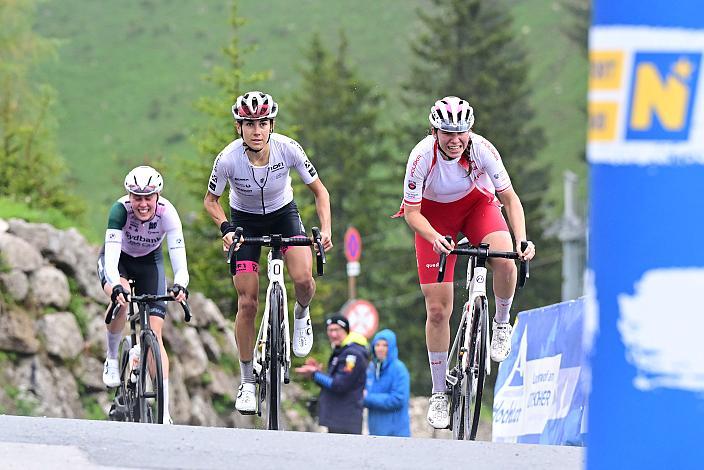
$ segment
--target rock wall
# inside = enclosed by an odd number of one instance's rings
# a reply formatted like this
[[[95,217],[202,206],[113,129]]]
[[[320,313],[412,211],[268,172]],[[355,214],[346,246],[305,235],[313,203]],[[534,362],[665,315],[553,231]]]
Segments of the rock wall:
[[[107,300],[97,280],[96,263],[99,247],[92,246],[74,229],[63,231],[46,224],[35,224],[16,219],[0,220],[0,413],[105,419],[112,399],[102,382],[102,366],[106,345],[104,316]],[[214,302],[195,291],[188,300],[194,316],[187,325],[179,306],[171,304],[163,333],[170,360],[170,405],[175,423],[210,426],[251,427],[257,425],[254,419],[234,412],[233,401],[238,383],[238,362],[232,321],[225,318]],[[293,406],[286,412],[287,428],[301,430],[316,430],[317,426],[308,414]],[[308,397],[296,383],[284,387],[284,399],[287,403],[304,402]]]

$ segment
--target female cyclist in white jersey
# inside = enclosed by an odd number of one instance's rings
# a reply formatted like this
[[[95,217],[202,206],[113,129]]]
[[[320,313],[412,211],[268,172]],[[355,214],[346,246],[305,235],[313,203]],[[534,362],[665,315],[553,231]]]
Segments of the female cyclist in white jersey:
[[[188,295],[187,287],[189,279],[181,221],[175,208],[166,198],[160,196],[163,186],[163,178],[153,167],[140,166],[129,172],[123,184],[128,194],[114,203],[110,211],[105,237],[105,242],[98,261],[98,274],[105,293],[113,301],[121,305],[119,313],[107,327],[107,357],[104,365],[103,382],[109,387],[119,386],[118,349],[126,319],[127,303],[130,287],[127,279],[135,280],[135,294],[166,295],[166,283],[162,253],[162,240],[167,239],[169,256],[174,274],[174,283],[169,292],[179,301],[185,301]],[[163,365],[164,423],[170,425],[169,400],[169,362],[162,338],[162,329],[166,312],[165,302],[150,303],[149,320],[150,326],[156,335],[161,347],[161,360]]]
[[[474,120],[473,110],[465,100],[450,96],[437,101],[432,107],[430,114],[431,134],[416,145],[409,156],[404,183],[404,199],[400,213],[414,232],[420,284],[427,310],[426,337],[433,387],[427,419],[434,428],[443,429],[449,425],[448,402],[445,374],[450,340],[450,319],[453,301],[453,270],[456,256],[448,256],[444,283],[437,283],[438,254],[451,252],[455,241],[449,242],[443,236],[449,235],[456,239],[459,231],[473,244],[488,243],[494,251],[513,251],[513,244],[523,259],[531,259],[536,251],[531,241],[525,250],[521,250],[521,242],[526,240],[525,218],[521,201],[512,186],[499,154],[489,141],[471,131]],[[496,304],[491,345],[491,358],[496,361],[503,361],[510,352],[512,328],[508,320],[516,283],[516,267],[512,260],[492,259],[489,263],[494,273],[493,282]],[[501,210],[503,204],[513,233],[513,242]]]
[[[252,91],[238,97],[232,108],[238,138],[223,149],[215,160],[204,201],[205,208],[221,231],[225,250],[233,243],[233,232],[237,226],[244,228],[243,236],[260,236],[275,233],[285,237],[306,236],[293,196],[289,172],[292,167],[313,193],[320,225],[322,241],[325,251],[332,249],[329,194],[302,148],[295,140],[273,132],[278,106],[270,95],[257,91]],[[258,263],[261,247],[241,246],[236,255],[236,262],[231,264],[231,272],[238,299],[235,327],[235,334],[240,357],[241,377],[235,407],[241,414],[253,414],[256,408],[255,383],[252,363],[255,334],[254,320],[258,309]],[[295,293],[293,351],[300,358],[310,353],[313,342],[309,305],[315,291],[315,282],[312,276],[312,258],[309,247],[287,247],[284,257],[288,272],[294,284]],[[218,200],[229,182],[230,189],[229,199],[231,216],[229,221]]]

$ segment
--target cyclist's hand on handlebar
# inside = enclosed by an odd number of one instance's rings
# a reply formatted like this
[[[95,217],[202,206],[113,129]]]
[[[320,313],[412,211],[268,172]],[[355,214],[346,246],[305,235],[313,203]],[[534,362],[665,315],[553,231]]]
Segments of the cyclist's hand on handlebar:
[[[324,251],[327,252],[333,247],[333,244],[331,238],[330,232],[328,231],[321,230],[320,232],[321,238],[321,242],[323,246]]]
[[[228,251],[230,247],[235,241],[233,240],[234,236],[234,232],[230,232],[225,234],[222,238],[223,242],[223,249],[224,251]],[[243,236],[240,236],[239,240],[236,242],[235,251],[239,250],[240,247],[243,241]]]
[[[174,284],[170,290],[170,295],[180,302],[183,302],[187,300],[189,294],[188,290],[184,287],[178,284]]]
[[[112,288],[111,301],[115,302],[121,306],[121,307],[127,304],[127,299],[129,298],[129,294],[128,290],[124,288],[121,284],[117,284]]]
[[[454,249],[455,245],[454,240],[448,241],[444,236],[438,235],[433,242],[432,246],[435,253],[439,254],[443,253],[448,254]]]
[[[529,261],[535,256],[536,252],[535,246],[532,241],[527,240],[527,246],[525,250],[521,250],[521,241],[516,241],[516,251],[520,256],[521,261]]]

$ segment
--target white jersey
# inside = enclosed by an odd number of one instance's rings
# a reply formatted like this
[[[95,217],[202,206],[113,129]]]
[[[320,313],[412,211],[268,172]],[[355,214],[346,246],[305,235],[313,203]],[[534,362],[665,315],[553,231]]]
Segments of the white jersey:
[[[310,184],[318,178],[316,170],[297,141],[280,134],[272,133],[269,142],[270,151],[268,164],[260,167],[252,165],[248,158],[241,138],[234,141],[222,150],[215,160],[208,185],[208,191],[219,197],[223,192],[227,182],[230,186],[229,202],[232,208],[244,212],[258,214],[267,214],[278,210],[293,200],[293,192],[289,170],[294,167],[305,184]]]
[[[111,285],[115,285],[119,280],[118,264],[121,252],[136,258],[145,256],[160,248],[163,240],[166,236],[171,263],[174,273],[174,282],[186,288],[189,281],[187,267],[185,246],[181,220],[174,206],[165,198],[160,196],[157,202],[154,216],[148,221],[141,221],[135,214],[128,196],[123,196],[113,204],[109,214],[108,225],[105,236],[105,267],[107,279]]]
[[[497,150],[488,140],[477,134],[470,133],[469,159],[466,155],[452,160],[445,160],[441,155],[435,138],[431,134],[418,143],[412,151],[408,160],[404,182],[404,204],[419,205],[423,198],[442,203],[453,202],[462,198],[476,188],[483,193],[490,195],[507,190],[512,184]]]

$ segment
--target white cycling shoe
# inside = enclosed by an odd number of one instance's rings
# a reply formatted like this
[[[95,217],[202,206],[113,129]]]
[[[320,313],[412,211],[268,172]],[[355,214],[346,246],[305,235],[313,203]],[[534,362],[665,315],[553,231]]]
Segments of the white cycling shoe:
[[[244,383],[239,386],[235,406],[236,410],[241,414],[246,415],[251,415],[256,413],[256,386],[252,383]]]
[[[104,363],[104,367],[102,377],[103,382],[107,387],[112,388],[119,386],[120,382],[119,372],[118,361],[117,359],[111,359],[107,358]]]
[[[493,330],[490,348],[490,356],[493,361],[498,362],[502,362],[507,358],[511,351],[512,326],[508,323],[500,323],[494,320],[492,330]]]
[[[303,318],[299,319],[294,318],[293,350],[294,355],[298,357],[306,357],[310,352],[313,345],[313,340],[312,325],[308,308],[306,308],[306,314]]]
[[[445,429],[449,427],[449,402],[448,395],[443,392],[437,392],[432,394],[429,400],[429,406],[427,416],[428,423],[435,429]]]

